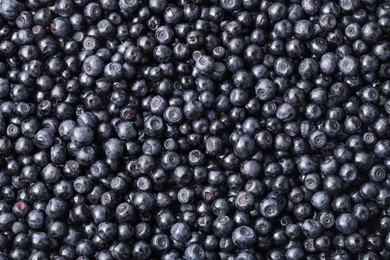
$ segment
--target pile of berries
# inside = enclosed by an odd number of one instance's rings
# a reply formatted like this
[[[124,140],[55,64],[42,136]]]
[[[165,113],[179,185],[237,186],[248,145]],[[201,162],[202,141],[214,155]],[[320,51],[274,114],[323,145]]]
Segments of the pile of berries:
[[[359,260],[390,259],[390,2],[385,0],[34,0],[0,0],[0,260],[68,260],[129,260],[159,259],[211,260],[298,260],[302,259]]]

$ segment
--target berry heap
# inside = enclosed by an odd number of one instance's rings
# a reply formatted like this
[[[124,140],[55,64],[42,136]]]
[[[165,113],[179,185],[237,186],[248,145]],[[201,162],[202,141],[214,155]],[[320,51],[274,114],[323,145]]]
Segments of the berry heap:
[[[390,2],[382,0],[25,0],[0,0],[0,259],[61,260],[127,260],[162,259],[207,260],[211,259],[234,260],[298,260],[302,259],[365,260],[390,259]]]

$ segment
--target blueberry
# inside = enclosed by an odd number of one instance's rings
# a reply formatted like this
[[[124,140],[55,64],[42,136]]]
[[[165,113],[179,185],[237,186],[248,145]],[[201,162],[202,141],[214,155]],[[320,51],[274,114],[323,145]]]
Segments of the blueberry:
[[[76,257],[76,255],[75,248],[69,245],[65,245],[61,247],[59,252],[61,256],[72,257]]]
[[[198,244],[191,244],[191,245],[187,247],[184,254],[186,259],[191,260],[199,259],[202,260],[202,259],[206,259],[206,255],[204,250],[202,246]]]
[[[155,37],[159,44],[170,44],[173,38],[174,31],[173,33],[173,31],[170,27],[166,26],[160,26],[155,32]]]
[[[326,192],[319,191],[319,192],[314,193],[311,200],[311,204],[315,207],[321,210],[325,210],[325,209],[329,208],[331,200],[329,194]]]
[[[225,215],[226,216],[219,216],[214,220],[213,227],[213,231],[216,236],[221,237],[226,237],[230,235],[234,227],[234,223],[232,219]]]
[[[321,60],[319,65],[322,72],[326,74],[330,75],[337,69],[338,59],[336,55],[333,53],[329,52],[322,55]]]
[[[134,140],[137,135],[136,131],[131,123],[127,121],[126,121],[119,123],[116,127],[116,131],[120,139],[126,141]]]
[[[339,60],[338,64],[338,68],[343,75],[348,76],[355,75],[358,71],[359,65],[359,61],[355,58],[350,55],[345,55]]]
[[[11,226],[16,220],[15,216],[11,213],[3,213],[0,215],[1,223],[1,227],[0,225],[1,230],[5,231],[6,230],[10,228]]]
[[[52,132],[47,129],[41,129],[35,134],[34,139],[34,145],[40,149],[47,149],[53,144],[54,140],[54,136]]]
[[[319,70],[319,66],[318,62],[314,59],[310,58],[306,58],[299,64],[298,71],[302,78],[307,79],[312,79],[318,75]]]
[[[116,159],[122,156],[124,151],[124,147],[123,143],[119,140],[115,138],[110,138],[104,145],[104,151],[107,157],[110,158]]]
[[[45,218],[44,213],[40,210],[31,210],[27,217],[27,223],[31,228],[36,229],[42,228],[44,223]]]
[[[342,213],[336,220],[336,222],[335,227],[341,232],[347,234],[351,234],[355,232],[357,230],[358,224],[356,217],[354,215],[347,213]]]
[[[225,10],[230,12],[238,10],[242,5],[242,1],[238,0],[228,1],[230,0],[220,0],[220,6]]]
[[[85,59],[85,60],[83,64],[83,68],[85,72],[89,76],[95,77],[100,75],[103,72],[104,66],[102,59],[96,55],[92,55]]]
[[[137,192],[134,197],[133,201],[132,202],[134,206],[135,207],[142,212],[147,212],[152,210],[155,206],[156,201],[153,195],[147,192]]]
[[[80,239],[76,246],[76,254],[80,256],[90,257],[93,255],[94,251],[93,246],[91,240],[87,239]]]
[[[362,28],[361,35],[363,39],[369,43],[373,43],[377,42],[380,38],[382,34],[382,32],[381,28],[379,24],[374,22],[367,22]]]
[[[132,13],[138,9],[139,5],[140,4],[136,1],[132,0],[120,0],[119,3],[119,8],[125,12],[130,13]]]
[[[248,248],[255,243],[256,239],[256,235],[254,231],[254,230],[247,226],[240,226],[233,231],[232,236],[232,240],[234,244],[238,247],[243,249]]]
[[[243,159],[248,157],[254,153],[255,146],[255,142],[253,138],[247,135],[243,135],[239,137],[234,146],[234,154],[238,157]]]
[[[84,13],[85,17],[93,21],[99,19],[101,16],[103,11],[101,7],[98,3],[88,3],[84,8]]]
[[[57,37],[64,37],[68,35],[70,33],[71,29],[70,27],[71,27],[70,23],[68,19],[63,17],[58,17],[54,19],[50,25],[50,30],[54,36],[55,35]]]
[[[156,250],[158,252],[166,252],[170,247],[171,242],[170,241],[168,236],[164,234],[157,234],[152,238],[151,245],[152,249]]]
[[[162,121],[161,117],[155,116],[151,116],[147,118],[144,125],[145,129],[144,130],[146,135],[150,136],[151,137],[155,137],[160,135],[163,133],[164,129],[163,121]]]
[[[12,20],[16,19],[19,13],[19,9],[21,8],[21,3],[15,0],[7,0],[2,2],[1,2],[0,6],[1,6],[0,10],[1,10],[0,14],[7,20]]]
[[[316,220],[312,219],[309,219],[305,220],[302,226],[302,231],[304,235],[308,238],[317,238],[322,232],[322,227],[320,223]]]
[[[44,250],[49,244],[49,239],[45,232],[33,232],[31,236],[31,244],[32,248],[40,250]]]
[[[191,236],[190,231],[190,227],[186,224],[182,222],[177,222],[179,223],[175,223],[171,228],[171,230],[170,232],[173,239],[179,242],[183,242],[187,241],[190,237]]]
[[[282,209],[280,203],[274,198],[267,198],[260,202],[259,208],[260,212],[264,217],[269,218],[273,218],[279,215],[280,214]]]
[[[356,253],[361,252],[362,249],[364,245],[364,239],[360,233],[353,233],[345,238],[345,245],[348,250],[353,253]]]
[[[54,238],[59,238],[61,239],[65,237],[67,230],[67,228],[64,222],[58,221],[56,221],[52,223],[48,226],[48,232],[49,236],[53,237]]]
[[[67,203],[63,200],[58,198],[52,198],[47,204],[45,211],[47,215],[53,219],[62,219],[64,215],[67,211],[68,205],[67,207]]]
[[[80,165],[85,166],[91,166],[96,157],[96,153],[94,149],[93,148],[89,146],[86,146],[79,149],[76,154],[76,160]]]

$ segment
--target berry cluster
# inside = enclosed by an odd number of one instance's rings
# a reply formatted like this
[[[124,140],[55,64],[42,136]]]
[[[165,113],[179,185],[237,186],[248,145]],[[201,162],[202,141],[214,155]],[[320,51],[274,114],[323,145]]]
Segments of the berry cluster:
[[[302,259],[365,260],[390,259],[390,2],[381,0],[27,0],[0,0],[0,259],[107,260],[150,259],[221,260],[298,260]]]

